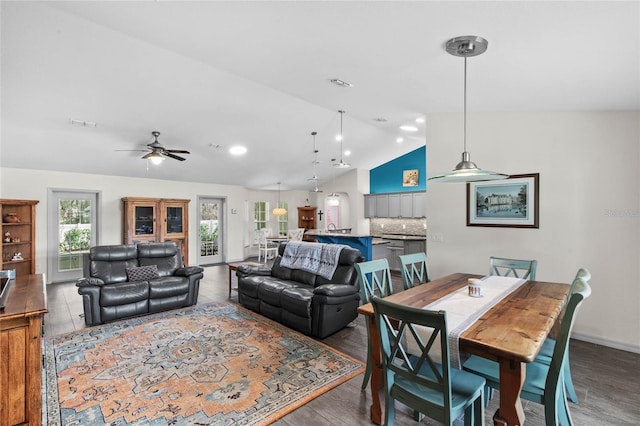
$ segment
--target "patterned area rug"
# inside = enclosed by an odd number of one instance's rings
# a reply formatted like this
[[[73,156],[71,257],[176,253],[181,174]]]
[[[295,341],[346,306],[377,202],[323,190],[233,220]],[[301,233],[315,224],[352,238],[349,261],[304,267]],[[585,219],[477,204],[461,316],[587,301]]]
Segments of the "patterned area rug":
[[[50,425],[85,425],[89,424],[138,425],[196,424],[201,425],[265,425],[271,423],[323,393],[357,375],[363,371],[363,364],[325,345],[236,305],[223,303],[213,303],[92,327],[68,334],[45,339],[45,388],[44,421]]]

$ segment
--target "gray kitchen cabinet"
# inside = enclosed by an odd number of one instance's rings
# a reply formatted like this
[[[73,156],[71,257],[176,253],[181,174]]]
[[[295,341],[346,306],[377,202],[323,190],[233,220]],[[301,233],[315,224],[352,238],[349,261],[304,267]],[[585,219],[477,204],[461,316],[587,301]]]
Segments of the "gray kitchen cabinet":
[[[365,218],[417,218],[426,217],[426,192],[410,192],[404,193],[370,194],[364,195],[364,200],[365,204],[364,209]]]
[[[393,193],[388,195],[389,205],[388,213],[388,217],[393,218],[394,218],[400,217],[400,194],[396,193]]]
[[[411,218],[415,217],[413,213],[413,206],[415,202],[414,199],[414,193],[404,193],[400,194],[399,203],[399,209],[400,217],[405,218]]]
[[[404,254],[410,254],[422,252],[426,253],[426,240],[413,240],[409,241],[405,241],[404,244]]]
[[[412,213],[412,217],[419,218],[426,217],[426,202],[427,198],[426,196],[426,192],[417,192],[413,194]]]
[[[366,194],[365,196],[364,194],[364,203],[365,201],[364,212],[365,218],[373,218],[377,217],[376,214],[376,196],[374,195],[370,195]]]
[[[376,217],[385,218],[389,217],[389,194],[375,194]]]

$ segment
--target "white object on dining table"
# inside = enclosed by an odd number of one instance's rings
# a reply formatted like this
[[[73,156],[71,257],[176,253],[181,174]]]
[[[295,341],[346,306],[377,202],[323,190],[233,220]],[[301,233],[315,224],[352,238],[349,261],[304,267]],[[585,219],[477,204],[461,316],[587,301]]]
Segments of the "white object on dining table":
[[[482,280],[475,278],[470,278],[468,281],[468,293],[470,297],[482,297]]]

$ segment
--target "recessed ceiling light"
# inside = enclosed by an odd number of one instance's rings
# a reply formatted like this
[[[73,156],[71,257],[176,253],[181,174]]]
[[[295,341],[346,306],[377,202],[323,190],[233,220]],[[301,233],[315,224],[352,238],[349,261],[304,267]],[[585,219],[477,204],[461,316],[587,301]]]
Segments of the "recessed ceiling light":
[[[351,151],[349,150],[345,150],[344,153],[345,156],[349,156],[351,155]]]
[[[337,135],[335,139],[337,140],[335,141],[339,141],[338,142],[342,140],[343,136],[342,138],[342,135]]]
[[[353,86],[352,84],[338,78],[328,80],[332,83],[341,87],[343,87],[348,88]]]
[[[416,126],[408,125],[404,125],[400,126],[400,129],[404,131],[410,132],[414,132],[418,131],[418,128]]]
[[[415,119],[415,122],[418,123],[423,123],[425,122],[425,118],[423,117],[419,117]]]
[[[399,137],[396,139],[396,143],[401,143],[405,140],[401,137]]]
[[[246,153],[247,151],[246,147],[242,146],[234,146],[230,148],[229,151],[232,155],[242,155]]]

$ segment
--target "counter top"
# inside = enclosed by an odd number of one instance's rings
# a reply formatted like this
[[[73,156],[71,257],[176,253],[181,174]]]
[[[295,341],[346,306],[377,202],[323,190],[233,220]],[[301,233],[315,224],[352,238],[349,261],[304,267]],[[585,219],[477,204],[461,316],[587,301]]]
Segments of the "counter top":
[[[375,235],[369,234],[346,233],[338,232],[333,232],[320,229],[312,229],[305,232],[306,235],[319,236],[329,236],[351,238],[373,237],[373,244],[380,244],[385,242],[381,240],[397,240],[420,241],[426,240],[426,236],[412,235],[390,234]]]
[[[368,234],[347,233],[337,232],[332,232],[323,230],[315,229],[310,229],[305,232],[306,235],[319,236],[328,236],[341,237],[350,238],[348,237],[356,238],[369,237],[373,237],[372,235]]]
[[[417,241],[421,241],[426,240],[426,236],[411,235],[389,234],[383,234],[379,236],[374,236],[374,238],[379,238],[387,240],[402,240]]]

